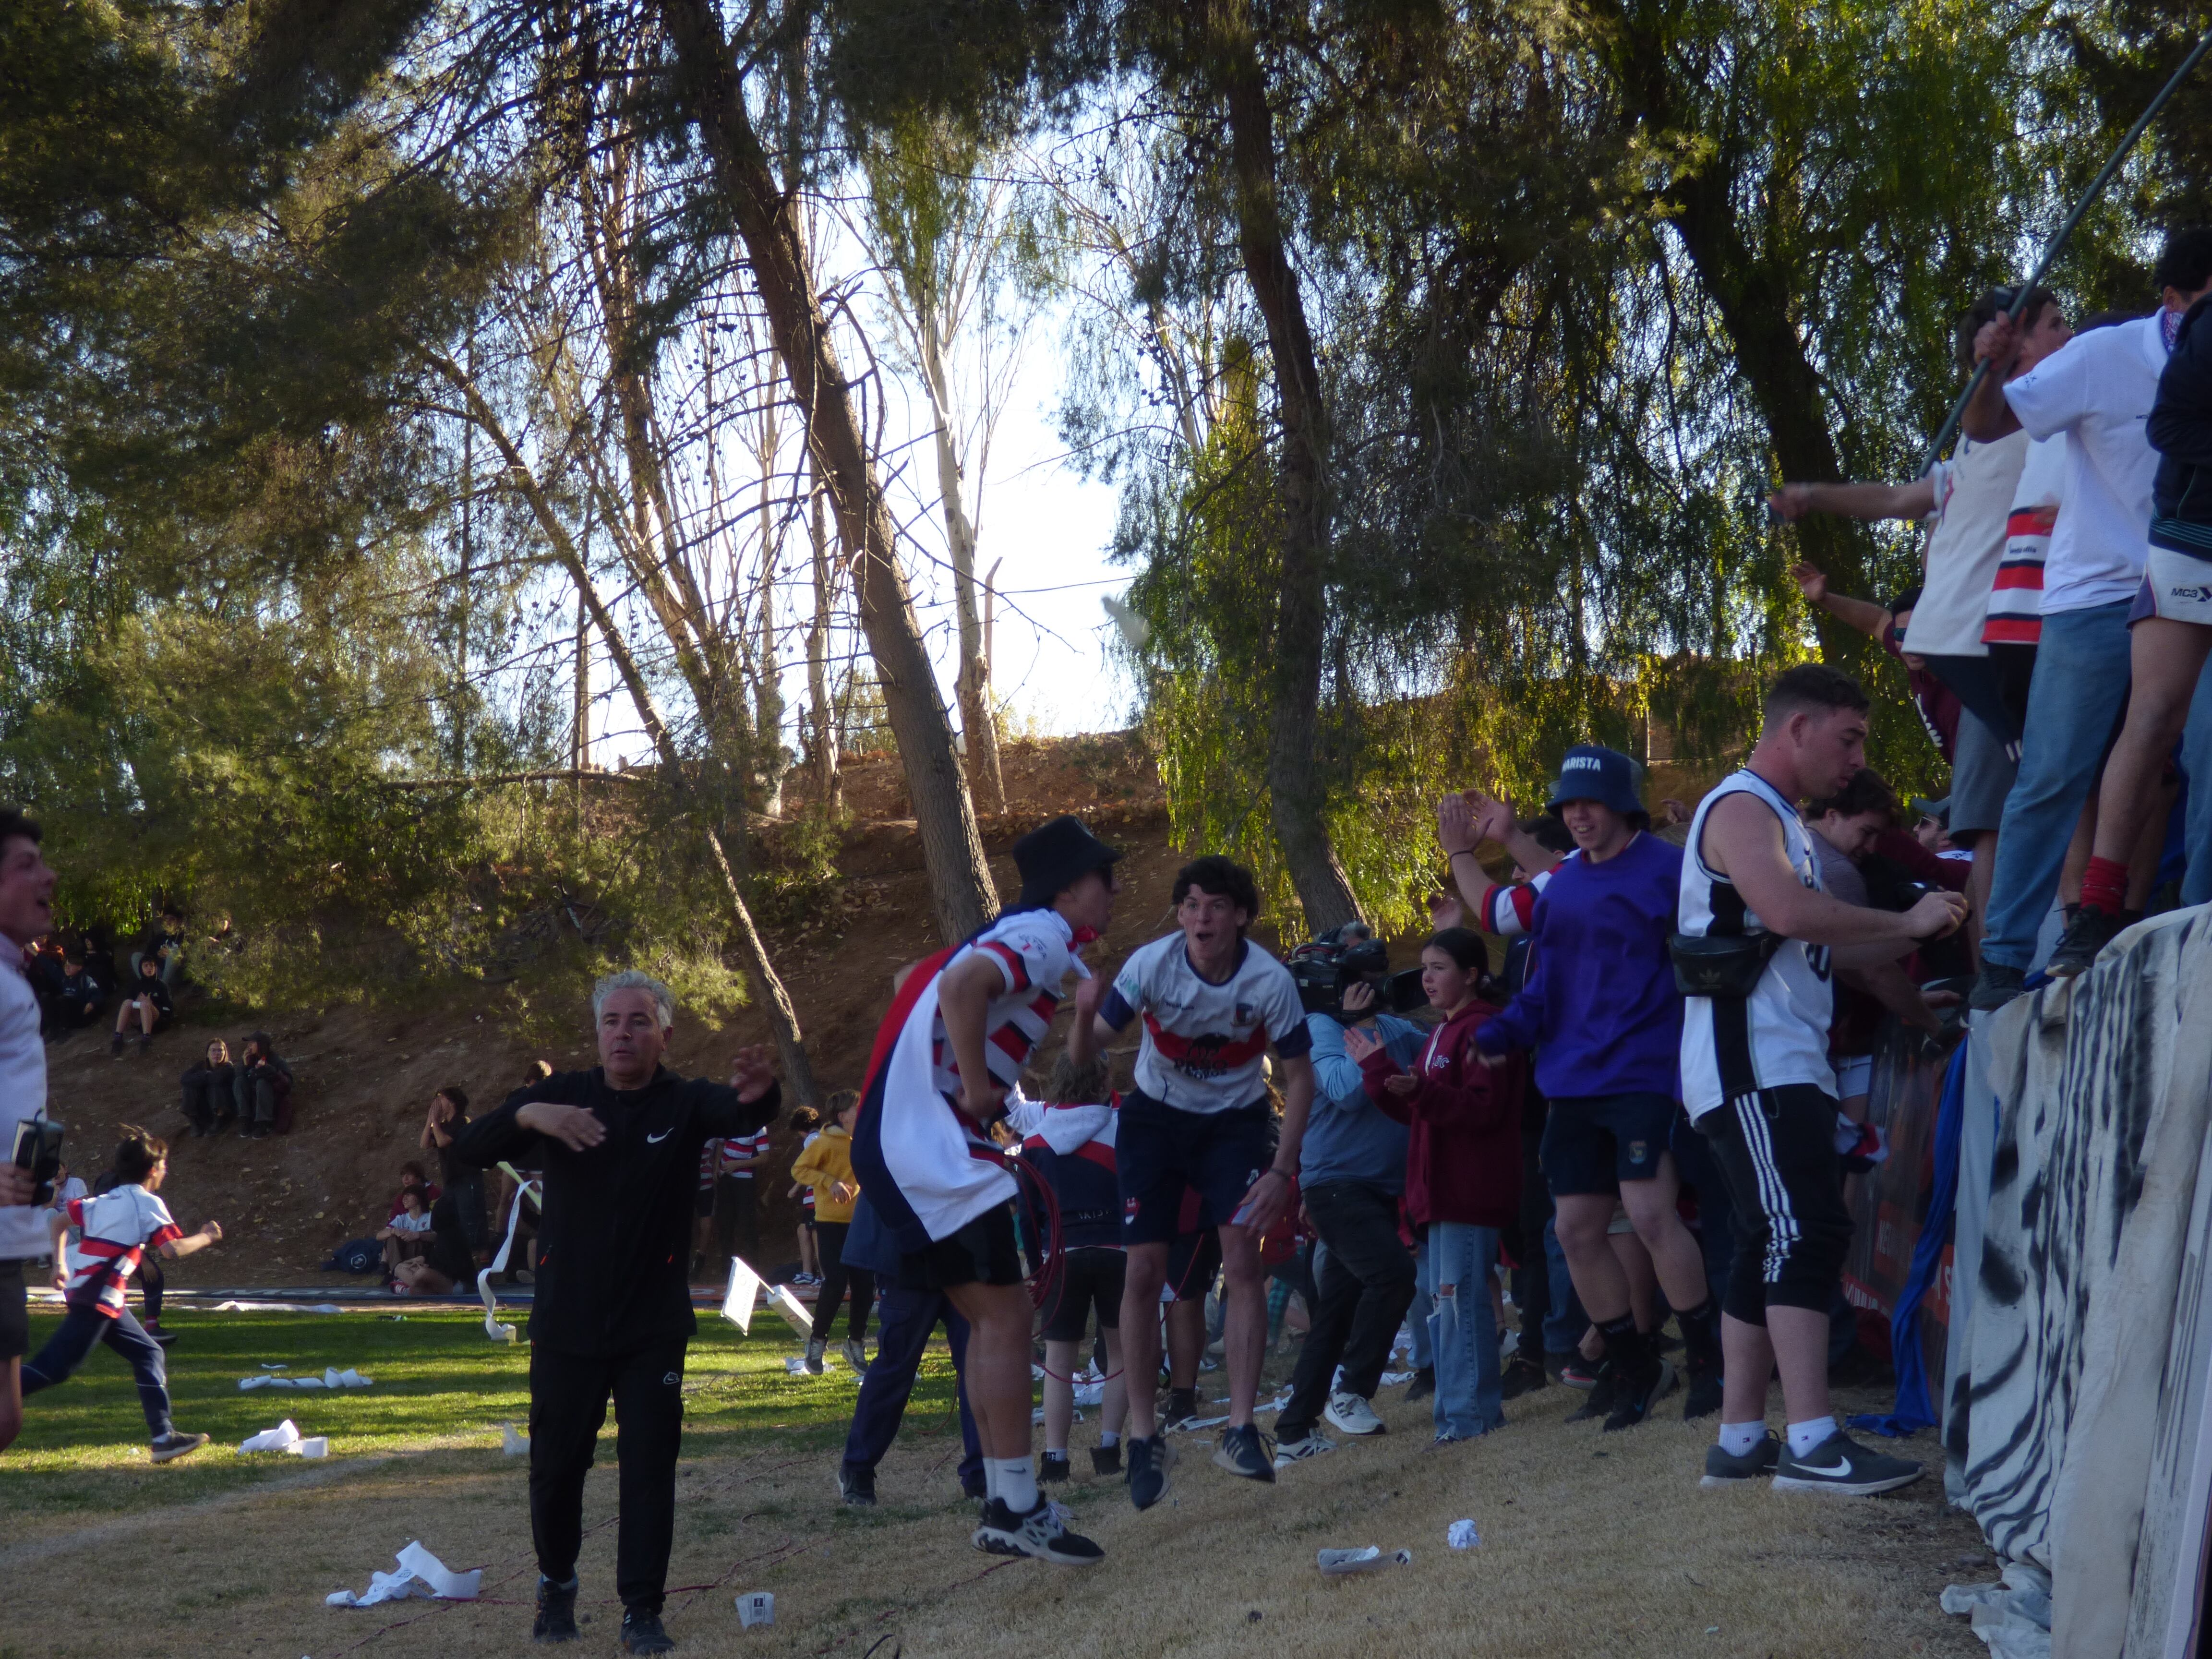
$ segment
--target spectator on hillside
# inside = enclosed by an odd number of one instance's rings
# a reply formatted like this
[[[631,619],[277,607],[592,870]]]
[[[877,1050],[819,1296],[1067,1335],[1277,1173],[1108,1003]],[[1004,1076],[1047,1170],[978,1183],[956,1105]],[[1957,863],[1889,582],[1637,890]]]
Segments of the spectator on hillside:
[[[158,921],[149,927],[131,955],[131,972],[134,977],[140,974],[142,963],[151,957],[156,963],[158,976],[173,993],[182,981],[185,943],[185,925],[181,915],[173,908],[164,908]]]
[[[139,963],[138,976],[131,988],[131,994],[119,1006],[111,1046],[111,1055],[120,1056],[125,1049],[127,1030],[135,1024],[139,1030],[138,1048],[141,1054],[149,1048],[155,1030],[166,1028],[174,1012],[168,988],[161,980],[158,963],[148,957]]]
[[[96,1021],[107,999],[107,991],[87,969],[82,947],[64,948],[60,964],[62,971],[47,1006],[48,1030],[58,1041]]]
[[[236,1117],[235,1072],[226,1042],[217,1039],[208,1043],[204,1057],[182,1074],[180,1109],[190,1124],[192,1137],[206,1137]]]
[[[254,1032],[241,1048],[234,1084],[242,1138],[264,1139],[276,1133],[289,1133],[291,1119],[292,1073],[287,1063],[276,1054],[272,1038],[265,1032]]]
[[[476,1263],[462,1235],[463,1217],[450,1194],[439,1200],[429,1212],[429,1231],[416,1237],[423,1247],[421,1253],[398,1262],[392,1269],[394,1293],[443,1297],[474,1281]]]
[[[390,1217],[396,1218],[405,1212],[407,1195],[411,1192],[420,1193],[425,1211],[441,1197],[441,1188],[429,1181],[427,1170],[421,1162],[410,1160],[401,1166],[398,1187],[392,1201]]]
[[[399,1197],[400,1210],[374,1236],[383,1244],[386,1277],[393,1276],[402,1261],[423,1255],[434,1241],[430,1208],[422,1183],[403,1185]]]
[[[448,1085],[433,1096],[419,1145],[439,1154],[441,1181],[446,1194],[451,1197],[466,1248],[472,1254],[480,1255],[486,1247],[483,1170],[457,1158],[453,1151],[456,1139],[470,1122],[467,1094],[459,1085]]]

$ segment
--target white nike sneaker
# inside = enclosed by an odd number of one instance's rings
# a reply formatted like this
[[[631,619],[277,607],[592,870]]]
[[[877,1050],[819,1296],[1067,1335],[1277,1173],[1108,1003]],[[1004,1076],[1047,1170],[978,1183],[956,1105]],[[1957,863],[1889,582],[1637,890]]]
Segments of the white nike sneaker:
[[[1378,1435],[1387,1431],[1387,1425],[1375,1414],[1368,1400],[1353,1394],[1339,1392],[1332,1395],[1323,1414],[1326,1421],[1346,1434],[1356,1437]]]

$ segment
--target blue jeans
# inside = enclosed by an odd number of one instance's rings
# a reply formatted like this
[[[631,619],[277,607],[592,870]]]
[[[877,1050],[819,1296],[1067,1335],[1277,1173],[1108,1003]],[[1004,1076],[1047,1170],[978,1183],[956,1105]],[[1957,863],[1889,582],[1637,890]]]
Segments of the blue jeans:
[[[1425,1243],[1417,1245],[1414,1253],[1415,1291],[1406,1316],[1411,1339],[1410,1365],[1414,1370],[1429,1369],[1434,1364],[1434,1351],[1429,1325],[1434,1311],[1434,1285],[1427,1248]]]
[[[1547,1353],[1562,1353],[1577,1349],[1589,1323],[1575,1291],[1564,1251],[1557,1238],[1554,1218],[1547,1218],[1542,1233],[1549,1288],[1549,1304],[1543,1327],[1543,1343]]]
[[[1498,1230],[1465,1224],[1431,1223],[1425,1243],[1435,1304],[1429,1322],[1436,1371],[1433,1416],[1437,1435],[1471,1438],[1503,1425],[1498,1333],[1489,1293],[1500,1248]]]
[[[982,1485],[982,1455],[965,1387],[964,1360],[969,1327],[941,1292],[909,1291],[894,1285],[883,1292],[877,1354],[863,1376],[842,1460],[847,1467],[872,1473],[895,1438],[934,1326],[941,1320],[945,1325],[956,1370],[957,1407],[964,1452],[958,1473],[964,1490]]]
[[[110,1319],[90,1304],[70,1305],[59,1327],[35,1357],[21,1362],[21,1392],[26,1398],[64,1381],[80,1367],[94,1346],[104,1343],[115,1352],[133,1370],[143,1413],[153,1439],[163,1439],[173,1431],[163,1352],[126,1308]]]
[[[2024,970],[2031,966],[2042,924],[2051,905],[2067,851],[2083,805],[2088,799],[2124,707],[2130,680],[2128,601],[2044,617],[2018,775],[2004,807],[1983,952],[1984,960]]]
[[[2212,902],[2212,668],[2199,678],[2182,743],[2182,765],[2189,783],[2185,832],[2185,864],[2180,901],[2186,907]]]

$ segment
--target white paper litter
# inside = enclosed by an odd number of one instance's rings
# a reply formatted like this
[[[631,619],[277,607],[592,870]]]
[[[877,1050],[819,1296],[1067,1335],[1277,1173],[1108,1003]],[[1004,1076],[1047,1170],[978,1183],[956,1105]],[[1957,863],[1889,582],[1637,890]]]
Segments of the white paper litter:
[[[1453,1522],[1448,1529],[1447,1538],[1449,1547],[1455,1550],[1468,1550],[1477,1547],[1480,1542],[1474,1522],[1471,1519],[1462,1519]]]
[[[329,1455],[329,1443],[326,1436],[314,1436],[301,1439],[295,1449],[298,1454],[305,1458],[316,1459],[326,1458]]]
[[[812,1313],[787,1285],[775,1285],[767,1291],[769,1303],[802,1339],[811,1340],[812,1328]]]
[[[1994,1659],[2048,1659],[2052,1652],[2051,1582],[2048,1573],[2027,1562],[2007,1562],[1999,1584],[1946,1587],[1939,1600],[1945,1613],[1969,1615],[1973,1633],[1984,1643]]]
[[[241,1443],[236,1449],[240,1454],[266,1451],[273,1451],[297,1453],[302,1439],[295,1424],[288,1418],[275,1427],[258,1432]]]
[[[730,1260],[727,1287],[721,1310],[722,1316],[738,1326],[742,1334],[749,1334],[750,1323],[764,1281],[746,1262],[733,1255]]]
[[[1418,1373],[1412,1370],[1401,1371],[1387,1371],[1382,1374],[1379,1380],[1381,1386],[1390,1387],[1400,1386],[1412,1381]]]
[[[501,1425],[502,1437],[502,1452],[508,1456],[526,1455],[530,1449],[527,1437],[517,1431],[513,1421],[503,1421]]]
[[[374,1380],[349,1367],[343,1372],[327,1367],[322,1375],[295,1377],[265,1374],[241,1378],[238,1385],[242,1392],[266,1388],[282,1390],[314,1390],[371,1387]]]
[[[787,1374],[793,1376],[812,1375],[807,1371],[805,1357],[801,1356],[787,1356],[785,1361]],[[823,1367],[823,1374],[829,1374],[836,1371],[837,1367],[836,1360],[826,1353],[820,1362]]]
[[[473,1600],[478,1598],[482,1569],[457,1573],[447,1569],[441,1561],[418,1541],[412,1541],[397,1555],[398,1571],[374,1573],[366,1591],[359,1595],[343,1589],[326,1596],[326,1606],[363,1608],[389,1601],[417,1597],[449,1600]]]
[[[744,1593],[736,1597],[735,1603],[743,1626],[749,1627],[757,1625],[773,1625],[775,1596],[769,1592]]]
[[[1045,1420],[1045,1412],[1042,1406],[1033,1407],[1032,1425],[1041,1425]],[[1086,1420],[1079,1409],[1073,1412],[1072,1420],[1079,1424]]]
[[[1220,1416],[1185,1421],[1169,1431],[1195,1431],[1227,1424],[1230,1420],[1229,1415],[1224,1414]]]
[[[477,1290],[486,1310],[484,1323],[488,1337],[496,1342],[513,1344],[518,1340],[516,1328],[498,1320],[496,1298],[491,1288],[492,1279],[507,1269],[522,1212],[522,1201],[526,1198],[542,1210],[541,1190],[538,1182],[526,1180],[508,1164],[502,1161],[498,1166],[515,1184],[517,1189],[510,1210],[507,1232],[491,1263],[477,1274]]]
[[[347,1308],[331,1303],[307,1304],[293,1303],[252,1300],[227,1300],[216,1305],[216,1311],[273,1312],[294,1313],[304,1311],[322,1314],[342,1314],[348,1311]]]
[[[1410,1565],[1413,1559],[1410,1550],[1401,1549],[1387,1554],[1376,1546],[1358,1549],[1323,1549],[1317,1553],[1317,1567],[1326,1576],[1341,1576],[1373,1571],[1387,1566]]]

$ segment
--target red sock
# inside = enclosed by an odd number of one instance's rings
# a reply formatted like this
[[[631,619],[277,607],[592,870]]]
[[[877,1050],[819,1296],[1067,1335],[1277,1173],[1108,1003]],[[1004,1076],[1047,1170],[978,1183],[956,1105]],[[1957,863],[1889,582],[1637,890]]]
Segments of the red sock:
[[[2083,908],[2094,908],[2117,917],[2124,909],[2129,870],[2125,863],[2093,855],[2088,863],[2082,879],[2081,899]]]

